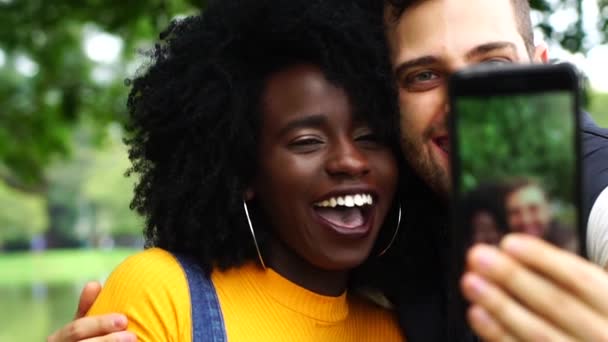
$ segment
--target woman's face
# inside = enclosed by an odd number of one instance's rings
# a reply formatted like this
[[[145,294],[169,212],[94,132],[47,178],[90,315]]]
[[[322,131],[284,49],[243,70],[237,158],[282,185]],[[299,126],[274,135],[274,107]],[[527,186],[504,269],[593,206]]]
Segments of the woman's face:
[[[296,65],[273,74],[267,81],[262,103],[263,116],[259,151],[259,163],[253,188],[254,197],[272,228],[275,243],[270,246],[282,251],[271,251],[270,258],[281,258],[280,263],[295,256],[313,266],[325,270],[348,270],[362,263],[370,253],[382,223],[389,210],[396,188],[398,171],[395,159],[389,147],[376,140],[374,133],[365,123],[354,121],[349,100],[344,90],[328,82],[318,68],[310,65]]]
[[[474,231],[473,238],[474,243],[480,243],[493,244],[497,245],[500,241],[502,237],[498,224],[496,220],[492,214],[486,211],[479,211],[472,217],[471,222]]]

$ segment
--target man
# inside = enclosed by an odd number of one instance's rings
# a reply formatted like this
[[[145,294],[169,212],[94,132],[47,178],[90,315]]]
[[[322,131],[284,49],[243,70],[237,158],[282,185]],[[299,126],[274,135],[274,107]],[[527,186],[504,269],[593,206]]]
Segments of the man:
[[[387,34],[398,87],[402,118],[403,148],[405,157],[417,172],[440,197],[447,198],[450,188],[449,157],[449,139],[446,123],[449,112],[447,93],[447,77],[456,71],[480,63],[504,64],[509,63],[544,63],[548,61],[548,52],[545,45],[534,46],[529,4],[524,0],[408,0],[390,0],[385,13]],[[586,216],[598,196],[598,190],[608,187],[608,132],[595,126],[588,114],[584,114],[583,130],[585,166],[594,165],[584,168],[586,183],[585,192],[588,196],[584,211]],[[418,279],[420,286],[419,292],[429,299],[425,301],[408,298],[402,299],[401,314],[403,324],[410,339],[424,340],[433,329],[433,322],[440,320],[442,315],[429,309],[428,301],[442,302],[432,294],[440,292],[429,289],[438,278],[429,277],[429,281]],[[600,228],[593,228],[600,231],[608,232],[607,219]],[[437,262],[437,266],[447,273],[445,263]],[[438,257],[439,261],[447,259],[445,255]],[[442,335],[434,335],[433,339],[441,339]]]
[[[420,1],[404,0],[390,0],[386,10],[386,26],[392,61],[398,85],[404,138],[402,144],[405,156],[417,172],[436,193],[445,198],[450,189],[448,132],[446,124],[448,112],[447,79],[452,73],[466,67],[481,63],[544,63],[548,61],[548,51],[545,45],[534,46],[528,1],[522,0],[424,0]],[[600,191],[608,186],[608,131],[599,129],[585,113],[583,127],[585,175],[585,216],[589,213]],[[602,227],[592,229],[608,232],[607,219]]]
[[[410,209],[410,216],[425,216],[428,220],[423,229],[412,230],[401,235],[401,248],[391,248],[403,252],[394,256],[403,260],[393,266],[406,268],[409,272],[392,272],[409,278],[398,281],[387,281],[393,284],[392,297],[398,308],[409,341],[445,340],[447,332],[442,327],[451,324],[450,335],[461,333],[461,323],[447,314],[448,299],[455,294],[446,295],[448,279],[447,228],[446,204],[450,187],[449,162],[449,138],[446,124],[448,112],[446,79],[455,71],[478,63],[542,63],[548,60],[547,48],[543,45],[534,47],[528,2],[523,0],[389,0],[385,9],[385,24],[397,81],[402,118],[401,128],[404,136],[402,145],[405,157],[425,183],[433,190],[434,194],[422,191],[428,198],[408,198],[419,211]],[[585,142],[585,164],[597,158],[596,169],[585,168],[585,178],[594,180],[594,184],[587,184],[586,193],[590,195],[587,202],[590,209],[600,192],[608,185],[608,165],[600,160],[608,160],[608,134],[595,126],[589,117],[585,116],[583,131]],[[110,318],[106,317],[90,317],[72,323],[52,336],[48,341],[73,341],[123,329],[100,329],[95,327],[109,326]],[[65,338],[70,328],[82,332],[77,338]],[[98,291],[86,289],[85,298],[95,298]],[[603,192],[604,203],[608,203],[608,192]],[[450,337],[453,341],[461,337]]]
[[[564,226],[555,220],[546,192],[539,184],[531,180],[525,179],[520,179],[509,182],[505,194],[504,203],[508,227],[511,232],[519,232],[541,237],[550,242],[565,249],[573,251],[577,251],[576,236],[576,232]]]

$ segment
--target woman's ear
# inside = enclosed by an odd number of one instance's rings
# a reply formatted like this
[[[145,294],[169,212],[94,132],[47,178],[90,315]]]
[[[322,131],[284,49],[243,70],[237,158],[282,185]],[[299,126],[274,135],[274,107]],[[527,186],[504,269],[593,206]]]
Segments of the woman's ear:
[[[245,190],[244,195],[243,197],[245,201],[249,201],[253,199],[255,196],[255,194],[252,188],[250,187]]]

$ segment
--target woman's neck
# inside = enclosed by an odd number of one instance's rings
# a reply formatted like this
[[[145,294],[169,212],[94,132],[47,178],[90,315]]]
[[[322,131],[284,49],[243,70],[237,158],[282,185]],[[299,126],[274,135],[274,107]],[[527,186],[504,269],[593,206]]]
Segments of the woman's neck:
[[[294,283],[308,290],[321,295],[330,296],[338,296],[344,293],[347,287],[349,270],[331,271],[322,269],[313,265],[288,248],[282,242],[275,238],[271,238],[264,254],[265,263],[279,274]]]

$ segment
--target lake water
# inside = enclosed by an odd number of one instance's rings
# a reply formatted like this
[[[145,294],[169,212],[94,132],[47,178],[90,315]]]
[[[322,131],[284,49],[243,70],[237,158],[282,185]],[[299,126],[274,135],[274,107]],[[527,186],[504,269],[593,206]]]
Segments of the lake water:
[[[62,326],[73,319],[79,295],[84,283],[75,283],[73,284],[55,284],[51,285],[41,284],[34,284],[27,286],[10,287],[6,286],[0,286],[0,342],[12,342],[45,341],[49,333]]]

